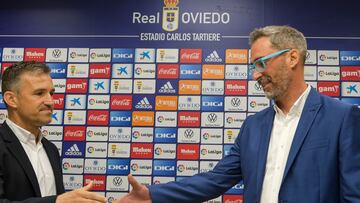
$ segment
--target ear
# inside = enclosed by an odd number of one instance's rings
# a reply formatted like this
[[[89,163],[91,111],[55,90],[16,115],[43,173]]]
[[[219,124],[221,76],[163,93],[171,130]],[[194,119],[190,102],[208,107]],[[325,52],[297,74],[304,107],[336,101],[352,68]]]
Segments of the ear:
[[[5,102],[8,106],[9,107],[13,108],[17,108],[18,105],[17,100],[18,102],[17,97],[17,96],[14,92],[10,91],[6,91],[4,94],[4,98],[3,98]]]
[[[300,54],[299,50],[295,49],[291,49],[289,52],[289,64],[292,69],[294,69],[296,67],[300,60]]]

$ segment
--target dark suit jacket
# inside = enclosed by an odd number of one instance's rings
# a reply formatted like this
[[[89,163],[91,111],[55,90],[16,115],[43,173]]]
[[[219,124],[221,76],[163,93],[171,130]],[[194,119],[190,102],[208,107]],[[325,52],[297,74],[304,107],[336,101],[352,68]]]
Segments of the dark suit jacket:
[[[47,203],[56,201],[56,195],[41,198],[41,194],[37,179],[30,161],[20,142],[5,121],[0,128],[0,203],[6,203],[14,201],[20,201],[23,203]],[[57,194],[65,193],[63,184],[60,157],[56,146],[45,138],[41,141],[47,154],[54,173]]]
[[[358,107],[345,104],[340,102],[335,99],[324,96],[312,89],[307,99],[293,139],[279,192],[279,203],[340,203],[347,202],[360,203],[360,111]],[[270,107],[247,118],[243,125],[233,147],[228,156],[224,157],[212,171],[166,184],[160,185],[153,185],[149,186],[153,203],[192,203],[201,202],[219,196],[241,180],[244,180],[244,203],[253,203],[260,202],[270,137],[275,114],[274,109]]]

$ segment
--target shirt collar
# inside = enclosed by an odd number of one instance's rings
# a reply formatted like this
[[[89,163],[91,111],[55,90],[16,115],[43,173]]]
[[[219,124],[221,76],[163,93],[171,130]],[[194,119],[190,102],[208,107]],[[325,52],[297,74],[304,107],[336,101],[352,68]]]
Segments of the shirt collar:
[[[36,136],[25,129],[19,126],[9,119],[7,117],[6,122],[11,129],[19,140],[23,143],[27,144],[28,143],[34,144],[36,147]],[[40,132],[39,143],[37,144],[41,144],[41,141],[43,137],[43,136]]]
[[[311,87],[309,84],[306,89],[299,98],[298,98],[290,109],[287,115],[294,116],[292,115],[300,116],[304,106],[307,98],[310,92],[311,88]],[[285,116],[281,109],[275,103],[273,107],[276,113]]]

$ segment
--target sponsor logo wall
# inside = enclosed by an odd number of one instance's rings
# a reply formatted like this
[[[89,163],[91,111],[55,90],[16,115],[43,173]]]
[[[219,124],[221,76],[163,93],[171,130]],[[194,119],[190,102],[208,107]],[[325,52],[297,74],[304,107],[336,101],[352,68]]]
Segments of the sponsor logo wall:
[[[191,47],[165,48],[160,45],[148,48],[108,47],[99,48],[49,47],[36,48],[30,47],[4,47],[0,49],[2,71],[14,62],[34,60],[44,62],[50,67],[55,89],[54,101],[55,107],[50,124],[42,128],[42,133],[57,146],[61,155],[65,189],[70,190],[81,187],[91,181],[95,183],[94,190],[105,194],[111,199],[124,195],[131,189],[126,176],[131,172],[142,184],[156,184],[176,180],[202,172],[210,171],[221,158],[227,155],[238,134],[241,126],[247,116],[263,110],[271,105],[270,101],[265,97],[261,87],[256,82],[251,80],[251,73],[248,69],[250,51],[248,47],[232,48],[212,48]],[[351,104],[360,106],[360,51],[334,50],[309,50],[305,66],[305,80],[319,92]],[[180,12],[178,3],[164,2],[162,28],[164,32],[157,35],[142,32],[140,40],[146,41],[157,37],[169,40],[174,39],[174,31],[179,29],[180,15],[182,23],[186,23],[189,14]],[[243,183],[240,182],[220,197],[208,202],[242,202]],[[200,37],[200,33],[183,33],[182,37],[189,41],[204,39],[218,41],[217,35]],[[133,24],[142,23],[146,19],[155,23],[159,20],[157,15],[144,17],[138,12],[134,12],[132,18]],[[0,97],[0,122],[4,121],[7,115],[3,99]],[[228,13],[219,14],[219,23],[226,24],[231,19]]]

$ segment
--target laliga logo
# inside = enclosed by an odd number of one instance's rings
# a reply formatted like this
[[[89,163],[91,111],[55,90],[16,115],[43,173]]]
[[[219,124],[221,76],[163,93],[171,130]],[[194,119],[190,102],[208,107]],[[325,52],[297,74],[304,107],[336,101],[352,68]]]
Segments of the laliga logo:
[[[143,72],[141,67],[137,67],[135,70],[135,72],[137,75],[141,75],[142,73]]]
[[[155,154],[157,155],[161,155],[163,151],[160,147],[157,147],[155,150]]]
[[[90,106],[91,105],[94,105],[95,103],[95,99],[91,98],[89,101]]]
[[[90,153],[93,153],[95,151],[94,147],[90,147],[86,150]]]
[[[208,153],[207,149],[202,149],[201,152],[202,155],[206,155]]]
[[[94,52],[93,51],[90,55],[91,58],[94,59],[96,58],[96,53]]]
[[[232,117],[228,117],[226,120],[227,123],[231,124],[234,120]]]
[[[185,170],[185,166],[181,164],[177,167],[177,168],[179,172],[183,172]]]
[[[87,136],[90,137],[92,137],[94,134],[94,132],[90,130],[87,132]]]
[[[70,55],[71,58],[75,58],[77,54],[75,53],[77,52],[71,52]]]
[[[256,105],[256,102],[255,101],[251,101],[250,105],[253,109]]]
[[[135,163],[131,165],[131,170],[133,171],[137,171],[139,167],[138,164]]]
[[[157,118],[158,122],[162,123],[165,119],[163,116],[160,116]]]
[[[70,168],[70,164],[68,162],[64,162],[63,167],[64,170],[68,170]]]
[[[179,7],[177,7],[179,0],[164,0],[165,7],[163,7],[163,11],[162,26],[163,30],[171,32],[172,31],[174,31],[178,29],[179,13]]]
[[[133,134],[133,138],[136,139],[140,137],[140,132],[138,131],[134,131]]]
[[[204,133],[203,136],[204,139],[207,140],[208,140],[209,136],[210,137],[209,133]]]
[[[46,130],[43,130],[42,133],[43,136],[46,136],[50,133]]]
[[[326,60],[327,56],[326,58],[326,55],[322,54],[321,56],[320,54],[320,60],[322,61]]]

